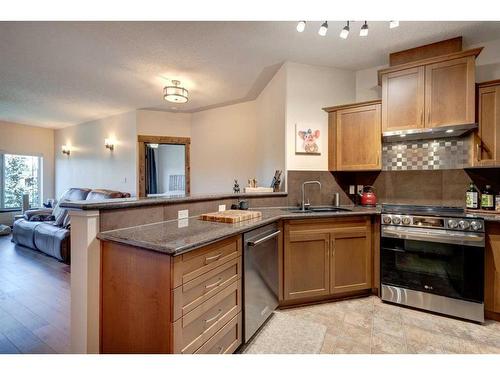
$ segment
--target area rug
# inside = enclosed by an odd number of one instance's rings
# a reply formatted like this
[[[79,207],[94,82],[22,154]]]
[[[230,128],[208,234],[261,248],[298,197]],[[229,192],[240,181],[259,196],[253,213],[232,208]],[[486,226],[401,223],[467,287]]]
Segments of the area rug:
[[[243,354],[316,354],[320,353],[326,331],[326,326],[294,317],[277,311],[266,324],[257,334],[243,351]]]

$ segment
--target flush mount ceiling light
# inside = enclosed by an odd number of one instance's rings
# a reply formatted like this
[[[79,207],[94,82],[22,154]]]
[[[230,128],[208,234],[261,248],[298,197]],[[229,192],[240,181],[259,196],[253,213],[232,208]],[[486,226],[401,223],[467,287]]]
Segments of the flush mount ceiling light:
[[[350,30],[349,25],[349,21],[347,21],[347,23],[345,27],[344,27],[340,33],[340,38],[345,39],[347,39]]]
[[[177,103],[186,103],[188,100],[188,90],[183,87],[180,86],[180,81],[176,80],[172,80],[172,82],[173,86],[168,86],[164,87],[164,99],[170,102]]]
[[[299,22],[296,27],[297,31],[301,33],[305,30],[306,22],[307,21],[299,21]]]
[[[326,36],[328,29],[328,24],[326,20],[321,26],[318,32],[319,35],[322,36]]]
[[[360,30],[360,34],[359,35],[363,37],[367,36],[368,34],[368,25],[366,20]]]

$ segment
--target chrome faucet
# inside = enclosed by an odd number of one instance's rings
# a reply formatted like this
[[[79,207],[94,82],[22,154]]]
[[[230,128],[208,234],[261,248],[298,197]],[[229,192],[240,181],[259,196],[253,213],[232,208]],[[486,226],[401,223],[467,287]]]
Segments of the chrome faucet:
[[[305,185],[312,184],[318,184],[321,190],[321,183],[318,181],[304,181],[302,185],[302,193],[301,210],[304,211],[310,206],[309,199],[308,200],[306,204],[305,200]]]

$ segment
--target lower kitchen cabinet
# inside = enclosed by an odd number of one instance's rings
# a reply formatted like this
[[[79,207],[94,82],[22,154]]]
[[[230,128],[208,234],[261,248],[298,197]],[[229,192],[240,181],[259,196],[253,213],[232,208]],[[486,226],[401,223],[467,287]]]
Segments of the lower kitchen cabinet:
[[[288,304],[294,301],[300,303],[358,292],[368,292],[373,287],[373,254],[372,225],[370,216],[327,219],[292,220],[285,222],[284,251],[284,302]]]
[[[486,317],[498,320],[500,320],[500,223],[492,222],[487,222],[486,225],[485,270],[485,294],[484,298]]]

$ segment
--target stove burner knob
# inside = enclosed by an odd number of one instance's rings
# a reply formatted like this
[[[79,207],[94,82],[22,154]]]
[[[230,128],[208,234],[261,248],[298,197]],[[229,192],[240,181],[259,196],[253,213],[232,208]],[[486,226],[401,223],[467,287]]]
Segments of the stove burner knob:
[[[391,222],[391,217],[389,216],[384,216],[383,219],[383,223],[386,224],[390,224]]]
[[[452,229],[453,229],[457,228],[458,224],[456,220],[452,219],[451,219],[449,220],[448,221],[448,227]]]
[[[469,228],[470,224],[468,221],[460,220],[459,223],[460,228],[463,230],[465,230]]]
[[[478,231],[482,229],[482,223],[477,221],[472,221],[471,223],[471,227],[474,231]]]
[[[403,225],[410,225],[411,223],[411,218],[408,216],[406,216],[402,218],[402,221]]]
[[[394,216],[392,219],[392,223],[398,225],[401,223],[401,218],[398,216]]]

